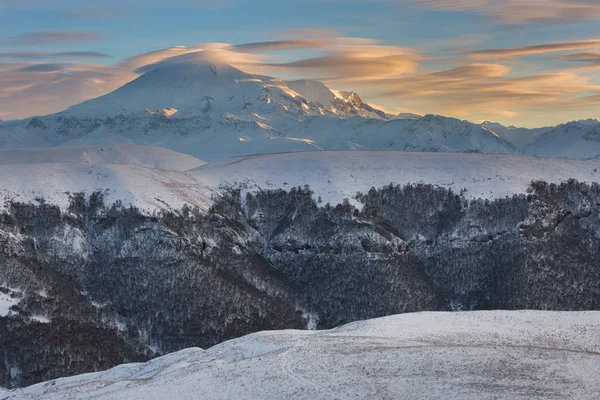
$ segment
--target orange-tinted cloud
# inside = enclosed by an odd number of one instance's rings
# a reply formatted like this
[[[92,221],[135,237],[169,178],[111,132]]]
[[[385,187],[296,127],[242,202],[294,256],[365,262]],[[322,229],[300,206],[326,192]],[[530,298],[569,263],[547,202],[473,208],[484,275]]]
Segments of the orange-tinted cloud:
[[[565,120],[571,111],[576,111],[578,106],[584,104],[591,107],[580,111],[589,113],[593,104],[594,94],[600,94],[600,85],[595,84],[591,78],[573,72],[565,71],[536,75],[512,77],[510,68],[497,64],[473,64],[448,70],[412,75],[405,78],[385,80],[365,85],[364,90],[371,91],[374,96],[391,99],[396,103],[412,109],[473,119],[510,118],[525,116],[528,121],[546,121],[539,124],[557,123]]]
[[[588,49],[600,49],[600,39],[594,39],[592,40],[588,40],[554,43],[542,44],[533,46],[509,48],[480,50],[474,51],[470,51],[468,56],[473,59],[480,60],[500,60],[532,55],[556,52],[573,50]]]
[[[596,0],[403,0],[407,3],[414,4],[424,8],[439,10],[472,12],[507,23],[556,22],[575,22],[583,20],[595,20],[600,19],[600,3]]]
[[[298,60],[286,63],[268,63],[264,65],[274,70],[283,70],[289,73],[296,73],[308,77],[324,80],[338,81],[342,80],[351,81],[386,78],[416,72],[420,57],[411,50],[399,47],[374,45],[370,46],[359,45],[336,49],[323,56]]]

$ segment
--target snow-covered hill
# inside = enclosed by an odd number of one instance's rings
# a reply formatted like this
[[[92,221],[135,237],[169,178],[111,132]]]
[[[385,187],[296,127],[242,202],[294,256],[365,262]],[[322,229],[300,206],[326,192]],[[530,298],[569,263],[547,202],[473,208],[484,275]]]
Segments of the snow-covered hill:
[[[423,183],[451,189],[457,193],[462,191],[465,198],[500,198],[526,192],[531,182],[537,180],[556,183],[572,179],[590,183],[600,181],[600,160],[549,159],[516,155],[453,153],[423,153],[392,151],[329,151],[286,153],[236,157],[217,163],[210,163],[186,172],[141,167],[136,165],[94,164],[103,153],[99,148],[83,149],[60,149],[7,151],[0,165],[0,198],[31,202],[41,198],[64,209],[69,205],[69,193],[83,192],[89,195],[97,191],[105,192],[108,204],[120,199],[125,206],[130,204],[149,211],[159,208],[180,208],[184,203],[206,209],[211,203],[211,195],[224,187],[240,187],[250,191],[281,188],[287,190],[293,187],[309,185],[315,196],[325,203],[338,204],[347,198],[352,202],[358,191],[366,194],[372,187],[379,188],[391,184]],[[152,157],[154,149],[117,146],[111,150],[117,151],[111,161],[118,161],[121,156],[126,157],[125,161],[152,164],[161,160],[168,164],[170,154],[156,148],[157,157]],[[188,160],[192,165],[200,160],[182,158],[184,164],[176,164],[179,156],[175,153],[170,167],[184,167]],[[148,159],[128,157],[138,152],[148,155]],[[20,164],[22,156],[38,163]]]
[[[102,147],[83,149],[55,149],[6,151],[0,165],[0,198],[31,202],[41,198],[64,209],[69,205],[69,193],[83,192],[89,195],[97,191],[105,192],[107,204],[120,199],[125,206],[131,204],[146,210],[179,208],[185,203],[205,209],[211,205],[210,196],[224,187],[240,187],[250,191],[281,188],[287,190],[293,187],[309,185],[315,196],[325,203],[338,204],[347,198],[353,203],[357,192],[367,193],[372,187],[379,188],[391,184],[423,183],[450,189],[470,199],[484,198],[493,199],[526,192],[531,182],[536,180],[557,183],[573,178],[583,182],[600,182],[600,160],[550,159],[516,155],[453,153],[424,153],[393,151],[329,151],[285,153],[235,157],[221,162],[210,163],[186,172],[140,167],[140,165],[162,162],[162,167],[184,167],[201,161],[156,149],[117,146],[104,148],[113,156],[102,159]],[[118,161],[123,157],[125,161],[139,166],[97,163],[105,160]],[[21,156],[29,159],[31,164],[22,164]]]
[[[125,205],[133,205],[147,211],[173,208],[178,209],[186,204],[206,210],[211,203],[211,190],[192,177],[183,172],[146,168],[128,165],[108,164],[91,165],[58,163],[40,163],[36,164],[22,164],[0,165],[0,197],[1,201],[12,200],[27,203],[35,203],[42,198],[46,203],[60,206],[63,211],[68,208],[70,195],[77,193],[84,193],[88,196],[96,192],[103,192],[106,204],[111,204],[119,200]]]
[[[105,146],[57,148],[43,148],[0,150],[0,165],[21,164],[56,163],[75,164],[119,164],[178,171],[184,171],[201,166],[207,163],[188,155],[162,148],[132,145],[109,145]]]
[[[233,155],[324,149],[360,149],[512,153],[516,151],[514,146],[485,127],[451,118],[432,116],[403,118],[389,115],[363,102],[356,93],[338,91],[319,82],[306,80],[288,82],[270,77],[248,74],[226,64],[209,62],[192,62],[176,59],[150,68],[142,76],[107,95],[73,106],[59,114],[0,123],[0,144],[3,148],[54,146],[82,146],[133,143],[163,147],[190,154],[208,161],[223,159]]]
[[[600,312],[516,312],[492,311],[486,312],[406,314],[359,322],[328,331],[275,331],[258,333],[227,342],[206,350],[191,348],[141,364],[122,365],[108,371],[58,379],[0,395],[7,399],[183,399],[358,399],[564,399],[593,400],[600,394]]]
[[[217,163],[211,163],[189,172],[199,181],[214,187],[243,185],[247,190],[284,188],[288,190],[293,187],[308,185],[324,203],[339,204],[346,198],[352,199],[358,191],[365,193],[372,187],[379,188],[389,184],[425,183],[451,189],[457,193],[466,188],[464,196],[468,198],[499,198],[525,192],[532,181],[539,180],[557,183],[573,178],[583,182],[600,182],[600,161],[553,159],[516,155],[449,153],[423,153],[390,151],[386,152],[376,151],[330,151],[274,154],[239,157]]]

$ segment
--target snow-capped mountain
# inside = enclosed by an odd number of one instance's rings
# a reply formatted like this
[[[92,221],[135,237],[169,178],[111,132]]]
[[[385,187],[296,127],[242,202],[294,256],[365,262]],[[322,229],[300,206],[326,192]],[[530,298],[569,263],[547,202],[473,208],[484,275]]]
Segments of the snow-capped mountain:
[[[501,124],[494,122],[486,121],[481,124],[481,126],[494,132],[503,138],[509,141],[513,144],[520,150],[535,140],[537,136],[551,129],[550,127],[530,129],[521,127],[509,126],[504,126]]]
[[[73,106],[61,113],[0,124],[0,144],[6,148],[54,146],[83,146],[130,143],[163,147],[186,153],[210,161],[234,155],[322,149],[358,149],[511,153],[516,151],[514,146],[484,127],[455,119],[429,115],[422,118],[391,116],[367,104],[354,92],[341,92],[316,81],[286,81],[264,76],[248,74],[226,64],[205,62],[174,62],[155,66],[133,81],[107,95]]]
[[[392,399],[510,399],[553,398],[594,400],[600,391],[600,372],[596,364],[600,347],[600,312],[520,312],[490,311],[492,312],[406,314],[358,322],[328,331],[279,331],[261,332],[226,342],[206,350],[190,348],[143,363],[121,365],[107,371],[53,380],[26,388],[0,394],[0,398],[15,400],[28,399],[157,399],[311,399],[379,398]]]
[[[523,153],[528,154],[532,154],[547,157],[593,158],[600,156],[600,120],[590,120],[574,121],[551,128],[542,133],[538,133],[533,140],[523,148]]]
[[[526,128],[510,126],[504,126],[498,123],[486,121],[480,125],[490,130],[514,144],[520,153],[545,157],[552,157],[583,158],[583,159],[600,157],[600,121],[593,119],[574,121],[555,126],[530,129]]]

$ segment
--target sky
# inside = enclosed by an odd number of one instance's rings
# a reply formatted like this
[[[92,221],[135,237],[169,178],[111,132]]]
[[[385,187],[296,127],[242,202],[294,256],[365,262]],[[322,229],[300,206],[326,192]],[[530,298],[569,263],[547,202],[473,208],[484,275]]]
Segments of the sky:
[[[311,78],[320,80],[337,89],[356,91],[366,101],[391,113],[409,112],[446,115],[477,122],[488,120],[510,125],[532,127],[547,126],[578,119],[600,118],[600,0],[177,0],[105,0],[98,2],[75,0],[0,0],[0,119],[8,120],[53,113],[85,100],[105,94],[134,79],[151,65],[174,56],[201,52],[245,71],[289,79]]]

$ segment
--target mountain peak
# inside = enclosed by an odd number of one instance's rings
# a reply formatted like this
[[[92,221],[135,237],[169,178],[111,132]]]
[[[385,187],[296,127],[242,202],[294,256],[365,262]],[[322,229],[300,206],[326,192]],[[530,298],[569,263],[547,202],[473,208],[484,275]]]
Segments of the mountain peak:
[[[191,57],[187,55],[172,58],[165,61],[141,68],[136,71],[142,75],[111,93],[69,108],[67,113],[93,117],[102,116],[112,116],[152,110],[173,109],[195,113],[202,110],[201,103],[204,98],[212,98],[217,94],[235,93],[235,86],[240,82],[251,80],[254,76],[246,73],[224,62],[219,61],[213,58],[201,57]]]
[[[151,81],[154,83],[162,81],[179,80],[183,79],[188,82],[194,80],[210,81],[219,80],[233,80],[247,78],[251,76],[245,73],[229,64],[217,60],[201,58],[195,60],[188,57],[181,59],[176,57],[165,62],[154,64],[139,69],[136,71],[144,74],[132,82],[133,83],[139,80],[144,82]]]

